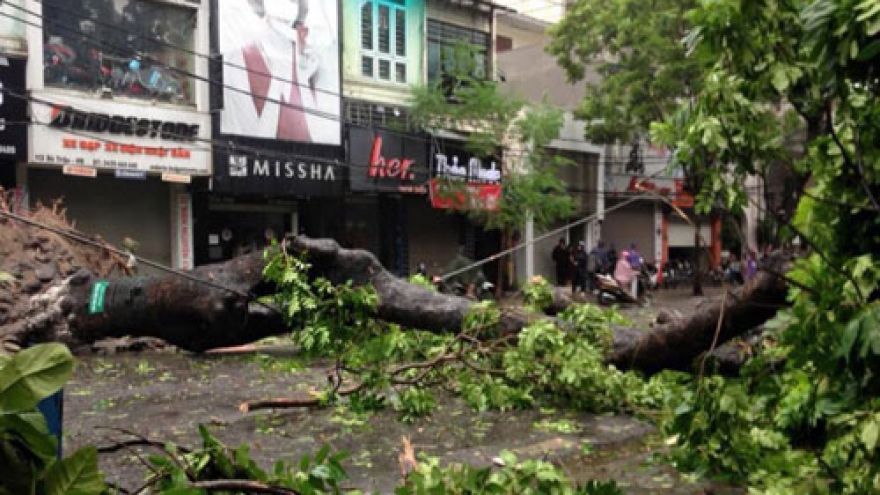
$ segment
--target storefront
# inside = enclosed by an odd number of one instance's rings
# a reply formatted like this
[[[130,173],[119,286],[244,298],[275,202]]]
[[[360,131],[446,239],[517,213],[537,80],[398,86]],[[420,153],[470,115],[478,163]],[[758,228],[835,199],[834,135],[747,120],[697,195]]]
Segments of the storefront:
[[[310,145],[301,143],[232,137],[227,137],[228,146],[215,148],[214,157],[214,175],[209,184],[196,190],[196,223],[195,251],[197,264],[222,261],[254,249],[260,249],[288,233],[300,233],[315,237],[336,237],[341,202],[349,170],[341,161],[341,147]]]
[[[377,129],[373,130],[352,126],[348,129],[349,156],[348,161],[351,165],[349,194],[345,201],[343,221],[344,228],[339,240],[343,245],[366,249],[374,253],[386,268],[399,275],[406,275],[414,271],[419,258],[412,256],[411,217],[427,203],[428,181],[430,176],[427,137]]]
[[[218,262],[254,249],[259,249],[289,233],[300,233],[315,237],[337,237],[339,228],[340,205],[348,175],[342,146],[339,50],[339,5],[336,1],[311,2],[305,10],[296,2],[258,2],[211,0],[211,44],[213,52],[221,54],[223,63],[213,66],[212,77],[224,83],[211,86],[211,101],[216,111],[213,126],[215,140],[222,144],[215,147],[212,181],[199,185],[196,195],[195,250],[197,263]]]
[[[617,251],[629,248],[633,242],[646,260],[665,263],[672,259],[691,260],[693,256],[695,231],[693,206],[695,198],[684,189],[682,180],[669,177],[648,178],[642,175],[613,175],[606,176],[606,208],[610,211],[605,214],[601,235],[608,245],[613,243]],[[711,255],[706,257],[707,263],[717,263],[718,256],[714,253],[720,253],[720,231],[716,227],[718,223],[717,218],[702,219],[700,233],[701,241]],[[635,197],[640,199],[623,206],[618,206],[625,201]]]
[[[33,93],[29,142],[29,162],[26,181],[31,204],[49,204],[61,198],[70,219],[75,221],[78,229],[90,235],[99,235],[112,244],[121,245],[126,237],[138,242],[137,254],[177,268],[188,269],[193,268],[191,196],[187,186],[194,176],[210,175],[210,147],[204,143],[209,139],[210,121],[208,115],[178,108],[92,99],[76,95],[42,91]]]
[[[431,262],[433,266],[445,267],[454,256],[459,247],[464,247],[466,254],[474,260],[480,260],[498,253],[501,249],[500,232],[496,230],[487,230],[466,216],[465,210],[481,210],[489,213],[498,210],[503,192],[501,166],[496,160],[477,156],[466,150],[463,141],[435,139],[431,154],[432,163],[429,187],[429,201],[423,208],[413,208],[411,224],[443,226],[442,234],[438,234],[436,229],[424,229],[411,235],[413,251]],[[483,264],[483,270],[489,280],[497,280],[498,262]]]

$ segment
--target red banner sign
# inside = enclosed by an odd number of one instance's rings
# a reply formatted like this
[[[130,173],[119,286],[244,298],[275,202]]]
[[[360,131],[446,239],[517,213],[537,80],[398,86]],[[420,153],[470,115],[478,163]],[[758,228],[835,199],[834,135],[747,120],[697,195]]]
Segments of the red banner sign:
[[[465,183],[461,181],[451,181],[440,179],[431,179],[430,184],[430,196],[432,207],[437,209],[476,210],[499,211],[502,189],[501,184]]]

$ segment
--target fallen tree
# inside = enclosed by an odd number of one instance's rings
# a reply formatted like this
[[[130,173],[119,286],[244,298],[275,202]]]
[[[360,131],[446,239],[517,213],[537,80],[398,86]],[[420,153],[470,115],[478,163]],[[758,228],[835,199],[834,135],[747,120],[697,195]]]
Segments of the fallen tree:
[[[28,310],[16,319],[0,324],[0,338],[15,345],[28,341],[54,340],[77,344],[126,335],[157,337],[188,351],[201,352],[214,348],[243,344],[288,331],[281,313],[256,299],[274,291],[262,278],[266,261],[262,252],[254,252],[223,263],[199,267],[184,276],[179,274],[151,277],[126,277],[109,280],[85,267],[44,291],[29,296]],[[745,286],[735,289],[723,300],[707,300],[693,315],[671,319],[650,329],[615,328],[613,349],[607,360],[621,368],[642,370],[649,373],[664,369],[691,369],[696,358],[709,349],[720,345],[769,319],[785,303],[786,283],[777,274],[785,270],[785,260],[777,258],[770,271],[763,271]],[[343,249],[332,239],[289,238],[284,247],[291,253],[304,253],[312,267],[309,277],[324,277],[336,285],[351,281],[356,285],[370,284],[377,293],[376,317],[402,326],[437,332],[458,332],[473,303],[469,299],[438,293],[396,277],[382,267],[376,258],[368,251]],[[504,310],[501,319],[502,332],[516,332],[535,319],[535,315],[516,310]]]

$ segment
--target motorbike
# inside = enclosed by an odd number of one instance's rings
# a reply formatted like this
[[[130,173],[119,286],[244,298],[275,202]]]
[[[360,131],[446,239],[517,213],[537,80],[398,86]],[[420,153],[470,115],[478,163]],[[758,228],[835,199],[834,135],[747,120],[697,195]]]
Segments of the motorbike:
[[[486,280],[481,280],[473,283],[474,288],[470,292],[467,285],[456,280],[444,280],[439,276],[435,276],[431,279],[439,293],[450,294],[470,298],[481,301],[494,298],[494,284]]]
[[[644,286],[645,282],[640,276],[639,285],[639,297],[635,298],[627,291],[623,289],[613,277],[605,274],[597,273],[595,277],[596,285],[598,289],[597,302],[602,305],[619,304],[636,304],[647,305],[650,296]]]

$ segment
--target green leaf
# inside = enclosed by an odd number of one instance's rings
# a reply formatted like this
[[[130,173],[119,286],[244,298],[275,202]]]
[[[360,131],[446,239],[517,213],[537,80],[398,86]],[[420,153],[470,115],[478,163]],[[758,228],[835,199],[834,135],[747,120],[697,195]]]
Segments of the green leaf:
[[[863,428],[861,434],[861,440],[865,447],[869,452],[873,451],[876,447],[878,439],[880,436],[880,426],[874,419],[866,423]]]
[[[6,282],[15,280],[15,277],[13,276],[9,273],[4,271],[0,271],[0,282]]]
[[[862,61],[866,61],[871,59],[880,54],[880,40],[875,40],[869,44],[861,49],[858,55],[857,60]]]
[[[39,401],[59,390],[69,378],[75,361],[66,346],[60,344],[52,343],[39,345],[22,351],[17,354],[0,369],[0,412],[19,412],[33,409]]]
[[[79,450],[71,456],[54,463],[49,467],[44,475],[44,486],[46,495],[92,495],[102,493],[106,487],[99,472],[97,462],[97,449],[93,447],[87,447]]]
[[[55,437],[49,434],[44,417],[41,413],[36,412],[0,415],[0,441],[7,439],[17,439],[24,443],[31,454],[47,463],[55,458],[57,451],[57,446]]]

